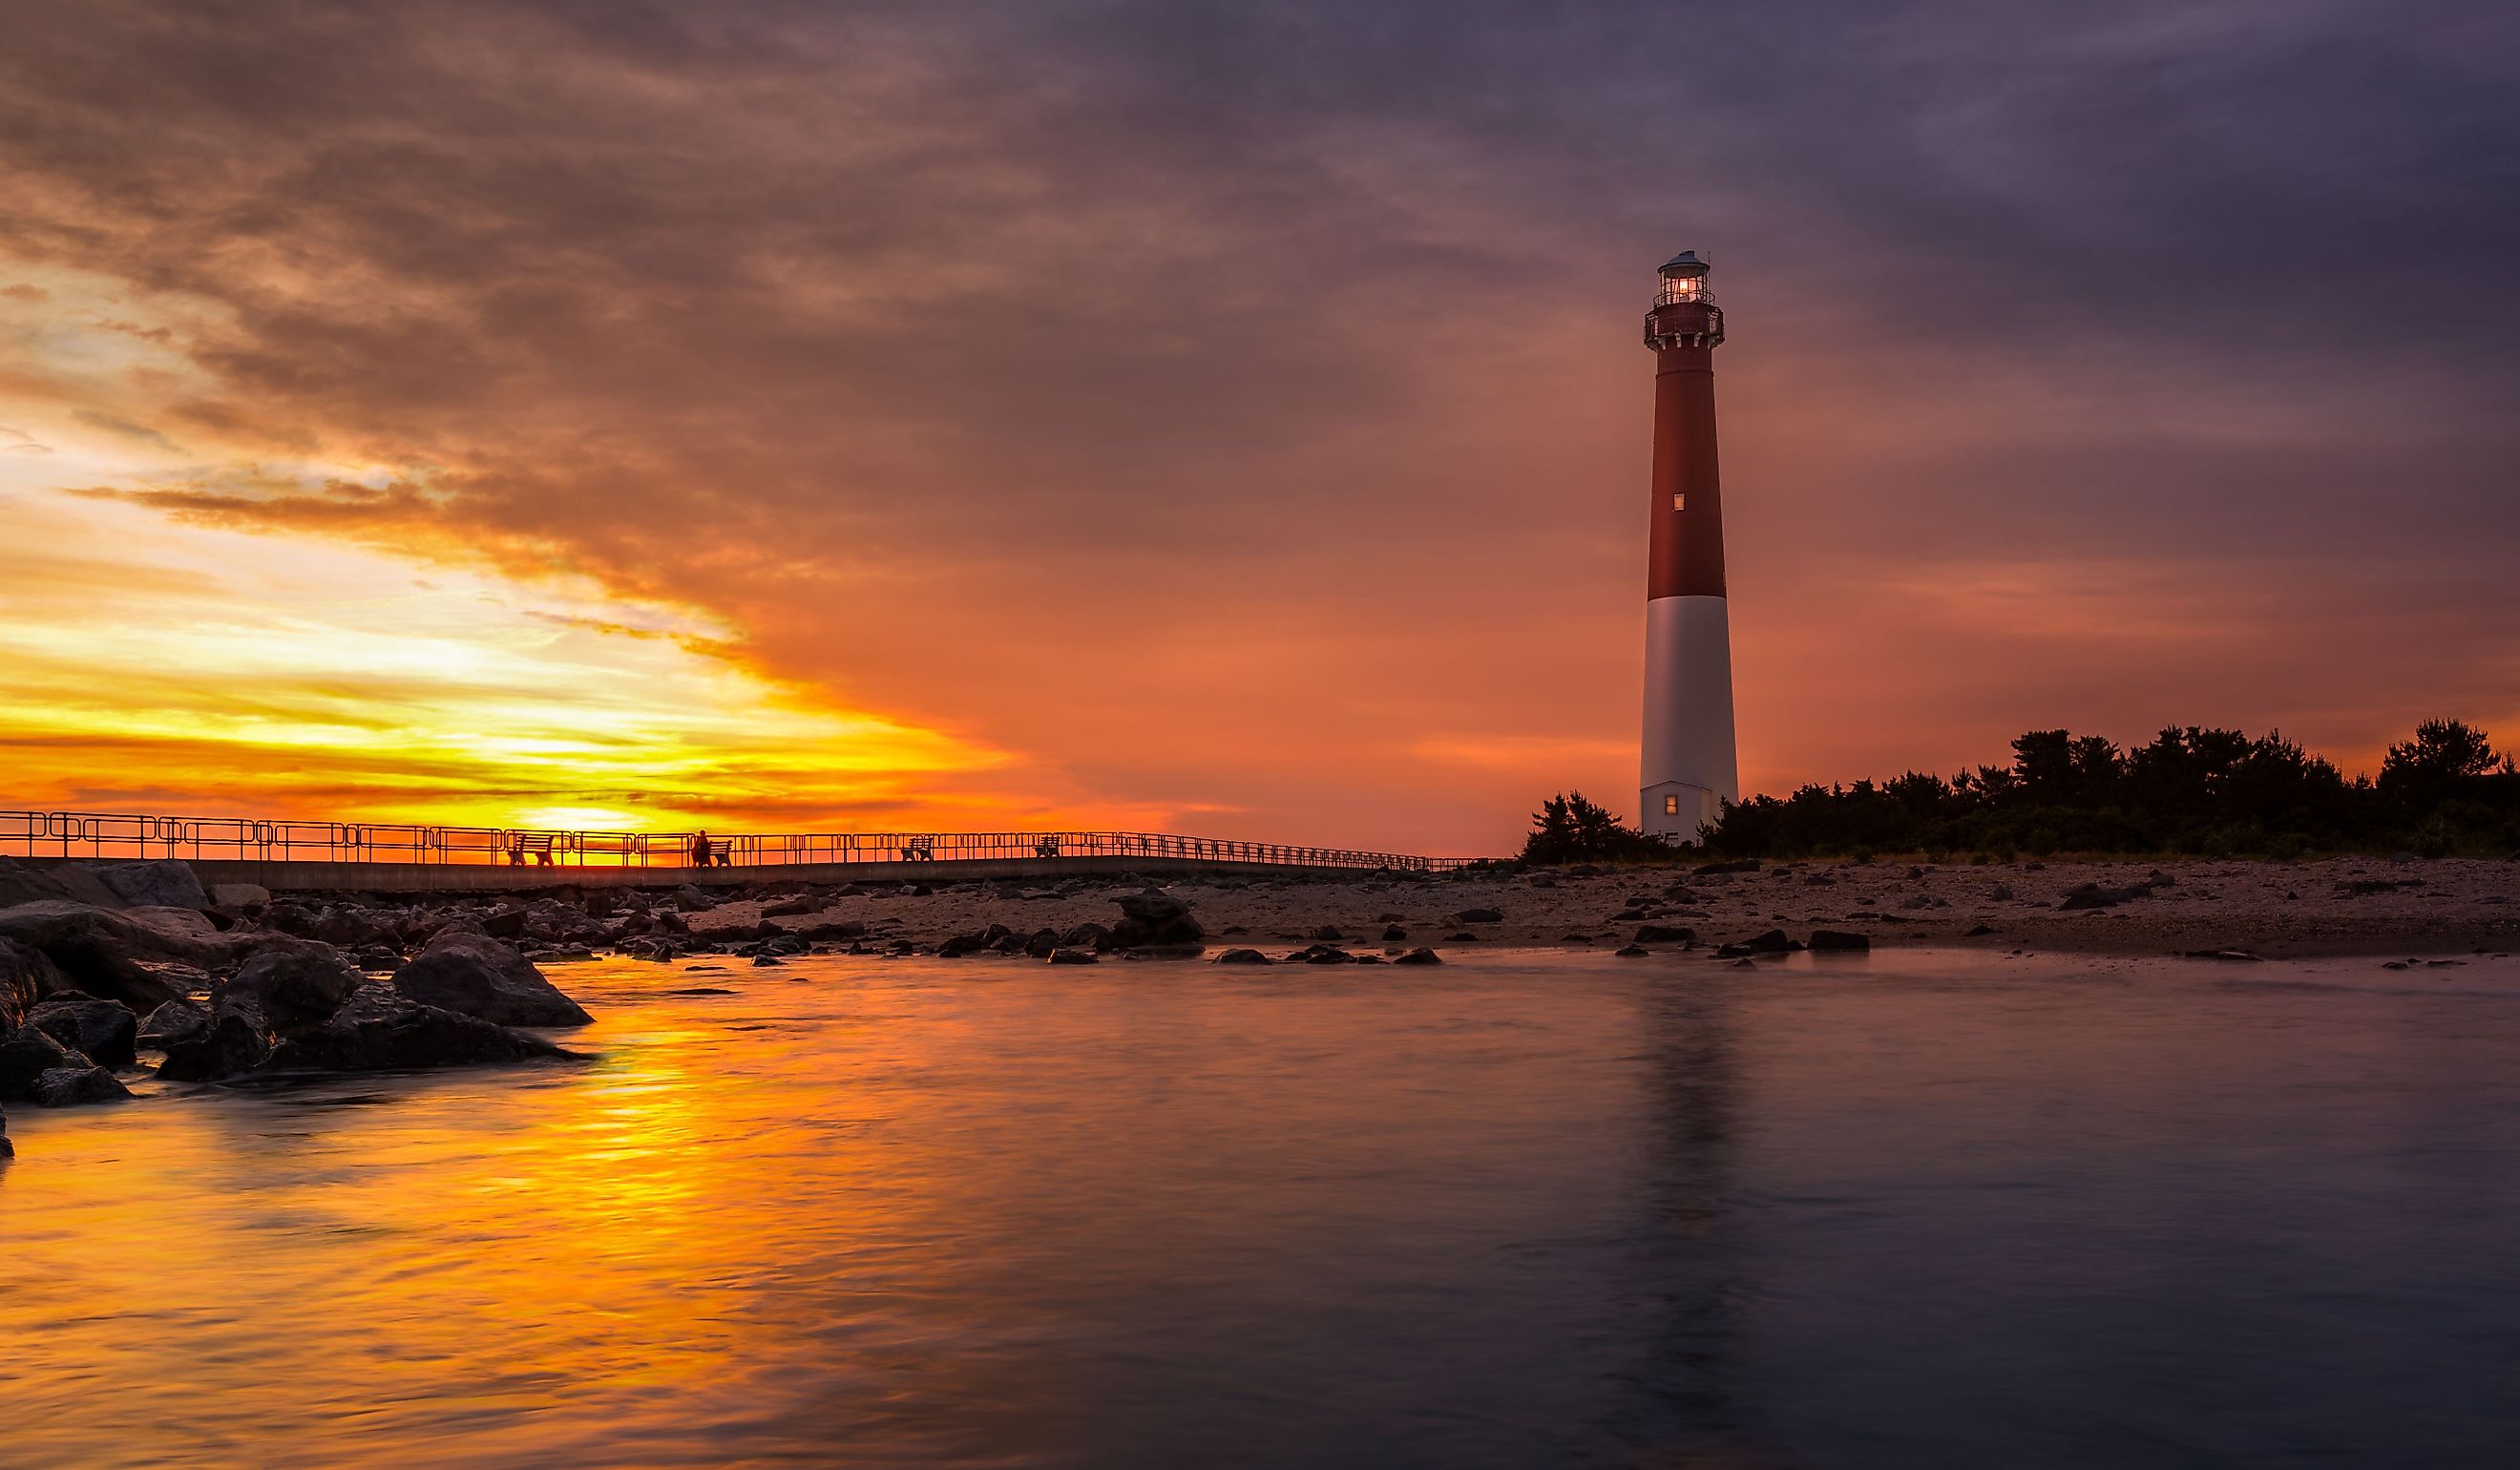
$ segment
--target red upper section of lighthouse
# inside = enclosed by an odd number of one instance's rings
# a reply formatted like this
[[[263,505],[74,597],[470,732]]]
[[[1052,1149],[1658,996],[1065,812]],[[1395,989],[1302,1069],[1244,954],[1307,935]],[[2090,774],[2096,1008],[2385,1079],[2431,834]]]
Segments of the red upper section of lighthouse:
[[[1645,343],[1656,351],[1655,404],[1648,600],[1684,596],[1726,596],[1726,584],[1712,363],[1712,349],[1724,340],[1723,315],[1707,291],[1707,266],[1688,251],[1664,266],[1658,300],[1645,319]]]

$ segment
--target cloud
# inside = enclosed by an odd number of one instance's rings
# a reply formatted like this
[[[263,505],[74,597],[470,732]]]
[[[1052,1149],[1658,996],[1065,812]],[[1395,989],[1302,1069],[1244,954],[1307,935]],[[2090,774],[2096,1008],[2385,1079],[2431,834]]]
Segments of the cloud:
[[[86,409],[74,409],[70,416],[74,421],[87,426],[161,449],[180,452],[180,447],[158,430],[114,416]]]
[[[0,157],[13,181],[0,256],[121,283],[94,311],[131,366],[33,336],[0,344],[0,398],[61,401],[202,463],[105,486],[188,525],[348,544],[523,579],[591,577],[627,599],[706,610],[762,679],[1011,752],[1139,811],[1227,810],[1249,835],[1473,850],[1507,845],[1536,791],[1621,786],[1635,720],[1647,363],[1633,334],[1652,265],[1684,244],[1710,249],[1734,329],[1722,371],[1747,768],[1772,781],[1971,759],[2065,704],[2130,720],[2151,690],[2230,693],[2227,717],[2357,743],[2508,658],[2520,519],[2508,496],[2520,97],[2495,66],[2520,22],[2487,4],[2054,8],[1804,3],[1753,8],[1124,4],[498,6],[427,1],[349,14],[273,6],[55,8],[20,18],[0,66]],[[2300,592],[2419,584],[2479,614],[2437,624],[2420,676],[2362,637],[2374,609]],[[1972,654],[1966,728],[1951,718],[1952,615],[1964,606],[2021,609],[2048,632]],[[2233,621],[2218,638],[2165,637],[2164,590],[2205,582]],[[1860,720],[1811,673],[1869,656]]]

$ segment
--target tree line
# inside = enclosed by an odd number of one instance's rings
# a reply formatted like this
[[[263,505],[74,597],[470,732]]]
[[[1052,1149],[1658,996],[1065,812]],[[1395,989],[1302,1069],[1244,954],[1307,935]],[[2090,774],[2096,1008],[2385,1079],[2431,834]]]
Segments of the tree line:
[[[1722,858],[1865,857],[1877,853],[1968,853],[2042,856],[2057,852],[2287,857],[2338,852],[2407,850],[2429,856],[2506,856],[2520,851],[2520,769],[2475,726],[2445,719],[2424,723],[2408,740],[2391,745],[2378,777],[2346,778],[2336,765],[2274,733],[2255,737],[2234,730],[2172,727],[2134,749],[2065,730],[2030,731],[2012,741],[2009,766],[1980,766],[1947,778],[1913,771],[1888,780],[1806,785],[1785,798],[1762,795],[1726,807],[1696,852]],[[1540,863],[1666,859],[1680,856],[1575,791],[1543,802],[1521,856]]]

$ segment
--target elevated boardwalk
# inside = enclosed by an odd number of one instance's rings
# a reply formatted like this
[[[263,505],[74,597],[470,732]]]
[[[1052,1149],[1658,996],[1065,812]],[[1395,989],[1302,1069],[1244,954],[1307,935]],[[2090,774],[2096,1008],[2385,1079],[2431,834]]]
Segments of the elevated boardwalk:
[[[177,858],[190,863],[203,883],[253,883],[274,891],[335,890],[380,892],[521,891],[559,887],[731,886],[774,881],[851,882],[1049,881],[1070,876],[1355,876],[1367,872],[1432,874],[1485,862],[1152,833],[1063,831],[958,833],[709,833],[712,864],[695,863],[698,832],[618,833],[0,810],[0,854],[41,867]]]

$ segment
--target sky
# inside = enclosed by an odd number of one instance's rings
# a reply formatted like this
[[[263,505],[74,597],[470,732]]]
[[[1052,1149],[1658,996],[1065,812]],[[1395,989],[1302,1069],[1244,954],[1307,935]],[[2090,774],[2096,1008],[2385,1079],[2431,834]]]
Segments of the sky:
[[[1656,264],[1683,247],[1710,256],[1730,336],[1717,359],[1742,778],[1750,791],[1998,761],[2020,730],[2061,726],[2134,742],[2168,723],[2274,728],[2357,771],[2426,717],[2520,730],[2520,11],[2501,3],[1678,4],[749,3],[0,4],[0,806],[666,829],[1134,828],[1444,854],[1509,851],[1540,797],[1573,785],[1634,808],[1653,360],[1639,338]]]

